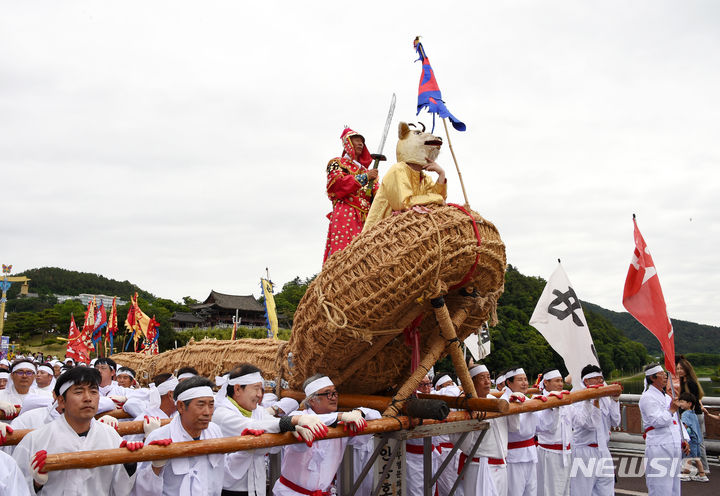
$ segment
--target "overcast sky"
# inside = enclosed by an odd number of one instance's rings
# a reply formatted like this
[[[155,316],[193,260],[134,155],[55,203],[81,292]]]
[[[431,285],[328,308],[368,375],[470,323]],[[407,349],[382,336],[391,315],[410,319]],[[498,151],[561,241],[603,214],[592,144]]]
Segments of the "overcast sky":
[[[397,121],[414,121],[420,67],[411,42],[420,34],[449,109],[468,125],[466,133],[450,132],[472,207],[497,225],[507,247],[508,261],[525,274],[549,278],[560,257],[580,299],[621,311],[622,288],[633,249],[632,213],[653,254],[671,317],[720,326],[720,207],[720,1],[613,1],[333,2],[147,1],[93,2],[3,1],[0,19],[0,161],[3,215],[0,230],[0,261],[20,270],[53,265],[130,281],[157,295],[178,300],[187,295],[203,300],[211,289],[227,293],[260,295],[259,280],[267,268],[278,287],[295,276],[308,277],[320,271],[331,205],[325,194],[325,164],[341,150],[339,136],[345,124],[363,133],[375,152],[393,91],[399,99],[385,153],[394,160]],[[438,161],[448,171],[448,200],[463,202],[449,150],[443,148]]]

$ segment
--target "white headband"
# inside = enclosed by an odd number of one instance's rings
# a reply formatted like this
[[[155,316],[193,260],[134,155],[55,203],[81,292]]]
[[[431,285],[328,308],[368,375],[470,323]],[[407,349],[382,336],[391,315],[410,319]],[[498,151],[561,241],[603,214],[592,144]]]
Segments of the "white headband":
[[[199,386],[184,391],[178,396],[176,401],[187,401],[198,398],[205,397],[214,397],[214,394],[212,390],[209,386]]]
[[[19,370],[30,370],[34,372],[36,372],[36,368],[34,364],[27,362],[22,362],[12,367],[12,372],[15,372]]]
[[[664,372],[664,369],[659,365],[656,366],[651,368],[645,371],[645,377],[649,376],[654,375],[658,373]]]
[[[304,389],[306,397],[308,397],[318,391],[326,387],[332,386],[335,384],[327,376],[323,376],[308,384]]]
[[[253,373],[242,375],[232,379],[228,379],[224,381],[222,385],[217,394],[218,397],[223,397],[227,396],[227,386],[243,385],[247,385],[259,383],[263,383],[264,386],[264,380],[262,376],[259,372],[253,372]]]
[[[187,379],[195,376],[195,374],[188,372],[181,374],[177,377],[179,381],[180,380]]]
[[[550,371],[543,375],[543,380],[550,380],[556,378],[561,378],[562,376],[559,371],[556,369],[551,371]]]
[[[484,365],[483,366],[482,364],[475,367],[470,370],[470,377],[474,377],[480,373],[489,372],[488,368]]]
[[[227,373],[222,376],[216,376],[215,378],[215,382],[217,386],[221,386],[225,384],[227,381],[229,377],[229,373]]]
[[[161,403],[161,396],[163,396],[174,390],[179,383],[178,378],[171,376],[156,387],[154,383],[149,384],[150,389],[149,394],[149,406],[151,407],[158,408]]]
[[[117,372],[116,376],[123,375],[127,375],[134,379],[135,379],[135,376],[131,371],[127,370],[121,370]]]
[[[62,384],[59,389],[59,395],[61,396],[71,387],[76,383],[73,381],[69,381]]]
[[[436,384],[436,388],[449,381],[453,382],[452,381],[452,378],[448,375],[444,375],[434,384]]]
[[[583,381],[583,382],[587,379],[589,379],[597,377],[603,377],[603,374],[600,372],[591,372],[581,377],[581,381]]]
[[[499,376],[496,379],[496,384],[500,383],[505,381],[506,378],[504,374]]]
[[[0,379],[9,379],[10,374],[6,372],[0,372]]]
[[[41,371],[43,371],[51,375],[54,375],[54,373],[53,369],[46,365],[42,365],[38,367],[38,372]]]
[[[506,380],[509,378],[514,377],[520,375],[525,375],[525,372],[523,368],[520,368],[506,372],[505,376],[504,376]]]

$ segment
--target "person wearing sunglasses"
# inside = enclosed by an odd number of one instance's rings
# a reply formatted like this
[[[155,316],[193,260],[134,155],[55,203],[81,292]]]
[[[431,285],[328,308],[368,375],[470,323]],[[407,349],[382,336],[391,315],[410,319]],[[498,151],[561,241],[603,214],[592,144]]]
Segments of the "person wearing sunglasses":
[[[9,379],[6,388],[0,391],[0,409],[4,411],[7,418],[16,415],[18,411],[12,412],[11,410],[19,410],[16,406],[22,406],[25,400],[30,396],[41,394],[49,396],[49,393],[45,393],[34,388],[33,384],[36,378],[36,366],[31,359],[22,359],[16,361],[11,365]],[[8,408],[9,404],[13,408]]]
[[[340,438],[288,445],[283,448],[281,476],[274,486],[273,496],[297,496],[307,494],[329,494],[330,489],[347,445],[363,448],[368,444],[368,438],[361,436]],[[317,415],[325,425],[333,427],[342,422],[352,436],[362,432],[367,425],[364,410],[357,409],[347,412],[338,412],[338,393],[335,384],[326,376],[316,374],[305,381],[303,387],[306,397],[304,401],[305,409],[291,413],[291,415]]]

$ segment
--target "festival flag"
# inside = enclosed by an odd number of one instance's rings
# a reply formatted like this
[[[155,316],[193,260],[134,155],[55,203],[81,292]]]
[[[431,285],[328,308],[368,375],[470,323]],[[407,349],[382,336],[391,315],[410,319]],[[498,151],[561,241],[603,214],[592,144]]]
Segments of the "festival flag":
[[[540,332],[554,350],[559,354],[572,378],[579,383],[582,368],[589,364],[599,366],[598,358],[580,302],[562,266],[558,262],[558,266],[549,279],[540,297],[532,315],[529,323]]]
[[[158,338],[159,340],[159,329],[160,325],[155,319],[154,315],[148,322],[145,332],[146,339],[143,345],[143,351],[146,355],[157,354],[159,353]]]
[[[653,260],[637,225],[635,217],[633,214],[635,247],[626,278],[623,295],[623,305],[628,311],[632,315],[658,339],[664,353],[666,369],[675,375],[675,358],[674,335],[672,324],[668,317],[666,305]]]
[[[417,36],[414,41],[414,46],[419,56],[418,60],[422,61],[422,70],[418,92],[418,96],[417,115],[425,107],[433,116],[433,127],[432,132],[434,132],[435,120],[435,113],[442,118],[449,118],[454,128],[459,131],[465,131],[466,127],[464,123],[460,121],[453,115],[449,111],[445,105],[431,65],[422,45]]]
[[[106,342],[109,342],[110,353],[111,355],[113,350],[114,344],[114,337],[118,330],[117,315],[117,309],[116,298],[114,296],[110,314],[108,318],[108,324],[106,330]]]
[[[273,285],[271,281],[261,277],[261,285],[264,298],[265,314],[267,325],[267,337],[270,338],[277,339],[278,329],[278,322],[276,308],[273,293]]]
[[[92,340],[94,348],[99,351],[100,350],[99,343],[102,338],[102,331],[107,325],[107,316],[106,311],[104,306],[104,302],[101,301],[100,307],[96,307],[93,326],[92,335]]]
[[[73,314],[71,314],[71,319],[68,337],[68,342],[66,348],[66,357],[72,358],[76,362],[82,362],[89,363],[89,354],[87,346],[82,334],[76,325]]]
[[[85,344],[89,351],[96,351],[92,339],[92,335],[94,327],[95,317],[95,299],[93,296],[93,299],[89,301],[87,309],[85,313],[83,327],[81,331],[81,339]]]
[[[151,318],[140,309],[138,302],[138,296],[136,292],[135,295],[131,297],[131,303],[125,323],[125,327],[131,334],[131,339],[134,344],[134,351],[138,353],[139,341],[142,337],[146,342],[154,339],[149,339],[147,333],[150,326]],[[129,340],[125,349],[129,346]],[[155,335],[155,341],[157,340]]]

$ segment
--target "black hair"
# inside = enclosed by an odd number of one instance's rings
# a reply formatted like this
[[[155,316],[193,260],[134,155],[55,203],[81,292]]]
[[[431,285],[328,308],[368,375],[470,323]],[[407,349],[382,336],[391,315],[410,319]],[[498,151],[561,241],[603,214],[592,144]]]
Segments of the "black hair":
[[[57,378],[54,390],[55,396],[60,396],[60,389],[63,384],[72,381],[76,385],[87,385],[98,388],[101,381],[101,376],[99,371],[93,368],[87,367],[75,367],[64,372]],[[67,391],[63,391],[62,397],[65,398]]]
[[[234,379],[241,376],[254,373],[261,373],[262,371],[257,367],[251,364],[245,363],[240,364],[229,373],[228,379]],[[227,396],[232,397],[235,392],[235,386],[231,385],[227,385]],[[243,390],[245,389],[245,385],[238,385]],[[263,390],[264,388],[264,380],[263,382]]]
[[[113,371],[117,371],[117,364],[113,359],[106,357],[100,357],[96,361],[95,360],[94,367],[96,367],[101,364],[105,364],[109,366]]]
[[[179,395],[185,391],[193,388],[206,386],[212,388],[216,385],[207,378],[199,376],[194,376],[183,381],[178,384],[175,389],[173,393],[173,398],[176,402]],[[187,408],[192,400],[187,400],[183,402]]]
[[[437,387],[437,382],[444,376],[449,376],[454,382],[454,378],[452,373],[450,372],[441,371],[437,371],[434,376],[433,379],[433,388]]]
[[[20,359],[13,362],[10,367],[10,371],[12,372],[14,371],[16,366],[22,363],[28,363],[34,366],[35,370],[37,370],[37,366],[32,359],[27,359],[23,358],[25,359]]]
[[[602,375],[602,370],[598,366],[590,364],[587,364],[581,371],[581,378],[588,374],[593,373],[601,373]]]
[[[161,384],[167,380],[171,377],[172,377],[172,374],[168,373],[163,373],[155,376],[151,379],[151,382],[155,384],[157,386]]]
[[[513,377],[508,377],[504,380],[507,382],[509,382],[514,383],[514,379],[518,376],[511,376]],[[504,372],[504,374],[522,367],[519,366],[515,366],[508,369]]]
[[[128,372],[130,372],[131,376],[134,378],[136,374],[136,371],[133,369],[129,367],[124,366],[120,366],[118,370],[116,374],[116,375],[121,372],[123,371]]]
[[[189,373],[193,374],[197,376],[199,375],[198,371],[193,367],[189,366],[186,366],[181,368],[177,371],[177,375],[178,377],[181,375],[185,373]]]
[[[698,401],[696,397],[692,393],[688,392],[683,392],[678,396],[678,400],[686,401],[691,403],[692,405],[691,411],[696,409],[698,405]]]

